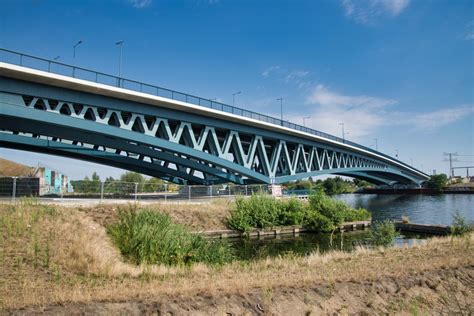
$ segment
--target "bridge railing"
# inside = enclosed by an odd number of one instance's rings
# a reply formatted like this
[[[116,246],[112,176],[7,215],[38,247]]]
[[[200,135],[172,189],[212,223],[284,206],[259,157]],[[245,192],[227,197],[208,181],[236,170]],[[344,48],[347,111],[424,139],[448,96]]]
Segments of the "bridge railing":
[[[346,144],[377,154],[389,159],[396,160],[392,157],[384,154],[373,149],[341,138],[330,134],[273,117],[226,104],[205,98],[200,97],[157,86],[144,83],[74,66],[51,60],[38,57],[6,49],[0,48],[0,61],[21,66],[75,78],[135,91],[180,101],[232,114],[257,120],[268,123],[285,127],[307,133],[327,139]],[[399,160],[398,162],[409,168],[413,168]]]

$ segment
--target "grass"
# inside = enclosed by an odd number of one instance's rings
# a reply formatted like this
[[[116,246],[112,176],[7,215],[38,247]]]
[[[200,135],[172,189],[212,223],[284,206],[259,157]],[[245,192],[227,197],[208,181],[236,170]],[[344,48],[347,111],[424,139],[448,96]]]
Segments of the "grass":
[[[125,261],[107,233],[106,228],[83,211],[39,205],[0,205],[0,252],[2,256],[0,271],[0,306],[5,309],[41,304],[65,304],[69,302],[148,300],[161,297],[169,301],[190,297],[243,297],[256,289],[264,289],[275,298],[279,288],[292,290],[325,287],[328,283],[335,286],[330,295],[343,295],[345,290],[337,291],[339,284],[356,285],[361,292],[367,284],[381,284],[379,280],[398,280],[398,286],[404,286],[403,282],[425,274],[437,276],[440,271],[460,271],[474,264],[474,253],[472,245],[474,234],[467,237],[433,238],[421,245],[406,249],[394,248],[358,249],[352,253],[334,251],[322,254],[316,252],[306,257],[288,256],[245,263],[235,262],[220,266],[215,266],[199,263],[192,265],[169,266],[162,264],[136,264]],[[469,290],[460,288],[464,296],[469,295]],[[38,244],[38,254],[34,252],[35,240]],[[409,311],[409,306],[399,306],[401,310]],[[38,264],[36,268],[32,263],[36,257]],[[434,300],[429,304],[438,304],[434,295]],[[427,308],[421,301],[419,308]],[[354,297],[352,293],[344,298]],[[49,258],[47,266],[44,258]]]
[[[128,209],[120,210],[118,222],[109,226],[107,230],[124,257],[137,265],[142,263],[153,264],[178,265],[189,264],[200,262],[204,262],[210,264],[223,264],[233,259],[231,248],[227,244],[217,240],[208,240],[200,235],[192,234],[188,229],[181,225],[173,223],[168,215],[148,210],[139,210],[135,207],[130,206]]]

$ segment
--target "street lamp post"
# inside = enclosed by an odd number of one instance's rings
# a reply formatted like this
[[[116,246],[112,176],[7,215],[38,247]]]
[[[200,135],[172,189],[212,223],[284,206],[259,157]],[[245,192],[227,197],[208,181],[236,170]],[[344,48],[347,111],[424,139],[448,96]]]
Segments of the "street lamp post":
[[[374,138],[375,144],[375,150],[378,151],[378,139],[376,138]]]
[[[122,40],[120,41],[115,43],[115,45],[120,46],[119,64],[119,78],[121,78],[122,59],[122,55],[123,45],[124,41]]]
[[[397,149],[395,149],[396,155],[397,160],[399,155],[399,150]]]
[[[281,124],[283,127],[283,98],[279,98],[275,100],[280,101],[281,113]]]
[[[339,123],[339,124],[342,128],[342,138],[344,144],[345,141],[345,136],[344,127],[344,123]]]
[[[79,41],[74,45],[73,46],[73,57],[75,60],[76,51],[76,47],[83,43],[83,41],[81,40]]]
[[[241,91],[237,92],[236,92],[232,94],[233,98],[233,106],[235,106],[235,95],[241,94]]]
[[[307,117],[303,117],[303,126],[306,127],[305,122],[306,119],[310,119],[312,117],[308,116]]]

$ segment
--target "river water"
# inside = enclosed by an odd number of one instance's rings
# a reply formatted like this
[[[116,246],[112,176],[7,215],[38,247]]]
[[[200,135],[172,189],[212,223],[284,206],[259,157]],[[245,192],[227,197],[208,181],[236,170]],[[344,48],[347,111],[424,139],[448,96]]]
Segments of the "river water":
[[[344,201],[352,207],[362,207],[368,209],[372,214],[373,221],[389,219],[400,220],[402,216],[408,216],[410,221],[414,223],[451,225],[453,214],[457,211],[470,222],[474,222],[474,195],[466,194],[421,195],[388,195],[366,194],[342,194],[333,197]],[[356,245],[365,244],[371,233],[367,231],[346,232],[342,234],[338,233],[334,235],[332,241],[329,234],[301,234],[296,237],[291,236],[276,238],[252,239],[237,239],[230,242],[235,251],[237,257],[242,260],[251,260],[290,254],[299,255],[305,255],[316,251],[323,252],[333,249],[351,251]],[[395,239],[395,246],[410,245],[421,242],[430,236],[416,234],[404,233]]]
[[[453,219],[453,215],[457,210],[467,221],[474,222],[474,194],[451,194],[429,195],[398,195],[358,194],[343,194],[334,196],[334,198],[344,201],[352,207],[363,207],[371,212],[373,221],[377,221],[387,219],[400,220],[402,216],[408,216],[410,222],[422,224],[435,224],[450,225]]]

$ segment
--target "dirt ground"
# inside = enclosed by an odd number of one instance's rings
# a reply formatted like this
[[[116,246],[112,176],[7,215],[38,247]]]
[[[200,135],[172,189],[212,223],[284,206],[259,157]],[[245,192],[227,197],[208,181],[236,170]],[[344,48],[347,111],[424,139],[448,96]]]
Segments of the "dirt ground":
[[[232,200],[224,199],[216,199],[210,202],[206,202],[189,204],[185,202],[181,203],[159,203],[142,205],[141,207],[170,215],[174,222],[179,223],[188,227],[194,231],[227,229],[226,221],[229,216],[232,205]],[[100,224],[104,226],[114,222],[117,218],[119,209],[125,209],[130,207],[134,207],[134,204],[101,204],[88,207],[78,207],[77,209],[84,212]]]
[[[289,256],[270,258],[253,262],[235,262],[219,267],[196,264],[190,267],[171,267],[155,265],[136,266],[125,262],[108,237],[104,225],[114,220],[114,205],[93,210],[35,205],[0,205],[0,314],[98,315],[260,315],[391,314],[410,315],[441,314],[472,315],[474,311],[474,234],[461,237],[432,238],[425,243],[411,248],[386,248],[369,249],[361,247],[350,253],[338,251],[311,254],[305,257]],[[221,225],[228,208],[224,205],[214,218],[205,215],[210,208],[197,208],[186,213],[184,208],[174,214],[183,224],[192,219],[197,225]],[[155,205],[157,211],[163,206]]]
[[[191,296],[170,297],[166,296],[143,300],[133,299],[122,301],[94,301],[86,303],[69,303],[58,305],[37,306],[11,311],[12,315],[37,314],[54,315],[58,314],[79,315],[91,314],[104,315],[115,315],[119,314],[136,315],[286,315],[359,314],[363,315],[382,314],[402,314],[412,315],[445,314],[471,315],[474,310],[473,302],[474,266],[419,273],[415,273],[402,278],[382,277],[375,281],[364,280],[326,284],[316,284],[302,288],[296,287],[284,287],[273,289],[253,289],[245,293],[229,293],[213,295],[202,293]]]

